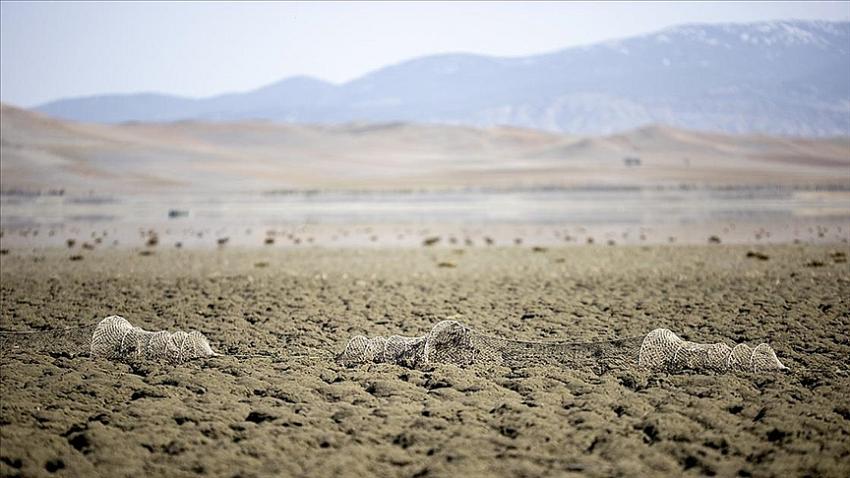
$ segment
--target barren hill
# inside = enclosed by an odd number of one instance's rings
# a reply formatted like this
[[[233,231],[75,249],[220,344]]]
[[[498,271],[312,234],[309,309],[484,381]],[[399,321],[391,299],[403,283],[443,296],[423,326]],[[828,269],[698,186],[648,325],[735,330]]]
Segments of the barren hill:
[[[42,191],[62,189],[69,192],[252,191],[323,189],[360,189],[369,190],[482,187],[513,188],[593,186],[756,185],[850,185],[850,138],[817,139],[794,139],[765,136],[734,136],[681,130],[662,126],[651,126],[611,136],[578,137],[511,127],[475,128],[471,127],[402,123],[323,125],[283,124],[257,121],[226,123],[217,122],[133,123],[109,125],[69,122],[4,105],[0,130],[2,191]]]

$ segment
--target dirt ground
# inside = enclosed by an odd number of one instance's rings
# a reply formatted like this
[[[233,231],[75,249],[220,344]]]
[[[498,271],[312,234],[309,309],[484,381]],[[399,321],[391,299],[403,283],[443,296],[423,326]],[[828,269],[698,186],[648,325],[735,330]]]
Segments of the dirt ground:
[[[0,476],[407,476],[654,476],[663,475],[772,476],[848,476],[850,469],[850,274],[848,246],[605,246],[535,249],[529,247],[384,249],[287,249],[158,250],[147,256],[137,250],[83,251],[81,259],[70,260],[78,251],[10,252],[1,256],[1,329],[23,331],[85,326],[65,333],[3,334],[0,360]],[[630,368],[602,374],[544,366],[514,370],[480,365],[465,369],[443,364],[421,371],[381,364],[344,368],[332,360],[353,334],[422,335],[437,321],[459,313],[466,324],[502,337],[541,340],[596,340],[644,333],[665,326],[687,339],[702,342],[770,342],[791,373],[709,375],[648,373]],[[115,313],[146,329],[200,330],[224,356],[177,366],[162,364],[126,365],[88,357],[87,335],[99,319]],[[235,354],[269,354],[273,357],[238,358]]]

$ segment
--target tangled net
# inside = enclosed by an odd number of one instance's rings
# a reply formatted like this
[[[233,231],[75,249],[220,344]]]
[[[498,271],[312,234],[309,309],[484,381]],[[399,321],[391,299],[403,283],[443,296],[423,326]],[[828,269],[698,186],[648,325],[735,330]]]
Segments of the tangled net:
[[[686,341],[667,329],[656,329],[645,336],[598,342],[534,342],[509,340],[482,334],[456,321],[438,322],[428,334],[420,337],[393,336],[368,338],[364,336],[355,336],[348,343],[345,349],[337,358],[340,363],[347,366],[369,363],[388,363],[413,368],[439,363],[463,366],[482,364],[517,368],[548,364],[555,364],[571,368],[589,368],[600,374],[612,369],[640,368],[653,371],[680,372],[685,371],[723,373],[738,371],[761,372],[787,370],[769,345],[761,344],[753,348],[740,343],[733,348],[723,343],[703,344]]]
[[[573,369],[589,369],[601,374],[609,370],[640,369],[673,373],[690,371],[699,373],[762,372],[787,370],[770,346],[764,343],[754,347],[739,343],[733,347],[723,343],[704,344],[683,340],[668,329],[654,329],[648,335],[596,342],[539,342],[511,340],[483,334],[454,320],[438,322],[427,335],[417,337],[393,336],[368,338],[364,336],[354,336],[336,358],[341,365],[350,366],[371,363],[389,363],[411,368],[420,368],[433,364],[451,364],[463,367],[477,365],[519,368],[543,365],[555,365]],[[90,357],[129,363],[140,361],[165,361],[177,364],[192,360],[218,356],[201,332],[152,332],[133,325],[120,316],[109,316],[99,322],[90,337]],[[45,351],[69,338],[63,335],[74,329],[61,329],[55,332],[47,331],[19,336],[0,335],[0,351],[32,349],[35,344],[42,344]],[[8,341],[14,337],[29,339],[25,347]],[[235,357],[275,357],[255,354]],[[81,333],[91,328],[85,327],[75,331]],[[62,355],[64,351],[57,350],[50,353]]]
[[[180,363],[195,359],[211,357],[217,355],[212,349],[208,341],[204,335],[196,331],[188,333],[180,331],[170,333],[165,331],[151,332],[132,325],[125,319],[119,316],[111,316],[102,320],[94,330],[91,340],[91,356],[124,362],[143,360],[160,361],[166,361],[174,363]]]

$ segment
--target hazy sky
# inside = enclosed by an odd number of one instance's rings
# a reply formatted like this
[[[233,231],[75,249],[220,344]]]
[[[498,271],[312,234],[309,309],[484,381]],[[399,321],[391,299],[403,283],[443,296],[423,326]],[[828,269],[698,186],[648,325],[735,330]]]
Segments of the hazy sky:
[[[744,22],[780,19],[850,20],[850,2],[622,3],[488,2],[264,3],[123,3],[34,3],[0,2],[0,100],[27,107],[62,97],[109,93],[158,92],[195,97],[252,89],[292,75],[304,74],[335,82],[345,82],[377,68],[417,56],[448,52],[467,52],[503,56],[519,56],[648,32],[680,23],[707,22]]]

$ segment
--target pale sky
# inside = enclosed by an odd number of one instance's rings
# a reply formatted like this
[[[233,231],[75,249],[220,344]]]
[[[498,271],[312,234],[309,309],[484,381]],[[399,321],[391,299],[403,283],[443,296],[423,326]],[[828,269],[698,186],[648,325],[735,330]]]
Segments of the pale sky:
[[[463,52],[502,56],[517,56],[548,52],[572,46],[645,33],[681,23],[745,22],[786,19],[850,20],[850,2],[676,2],[614,3],[499,2],[251,3],[198,2],[176,3],[75,3],[5,2],[0,4],[0,101],[26,107],[65,97],[112,93],[156,92],[196,97],[253,89],[292,75],[308,75],[336,83],[348,81],[375,69],[415,57],[436,53]]]

